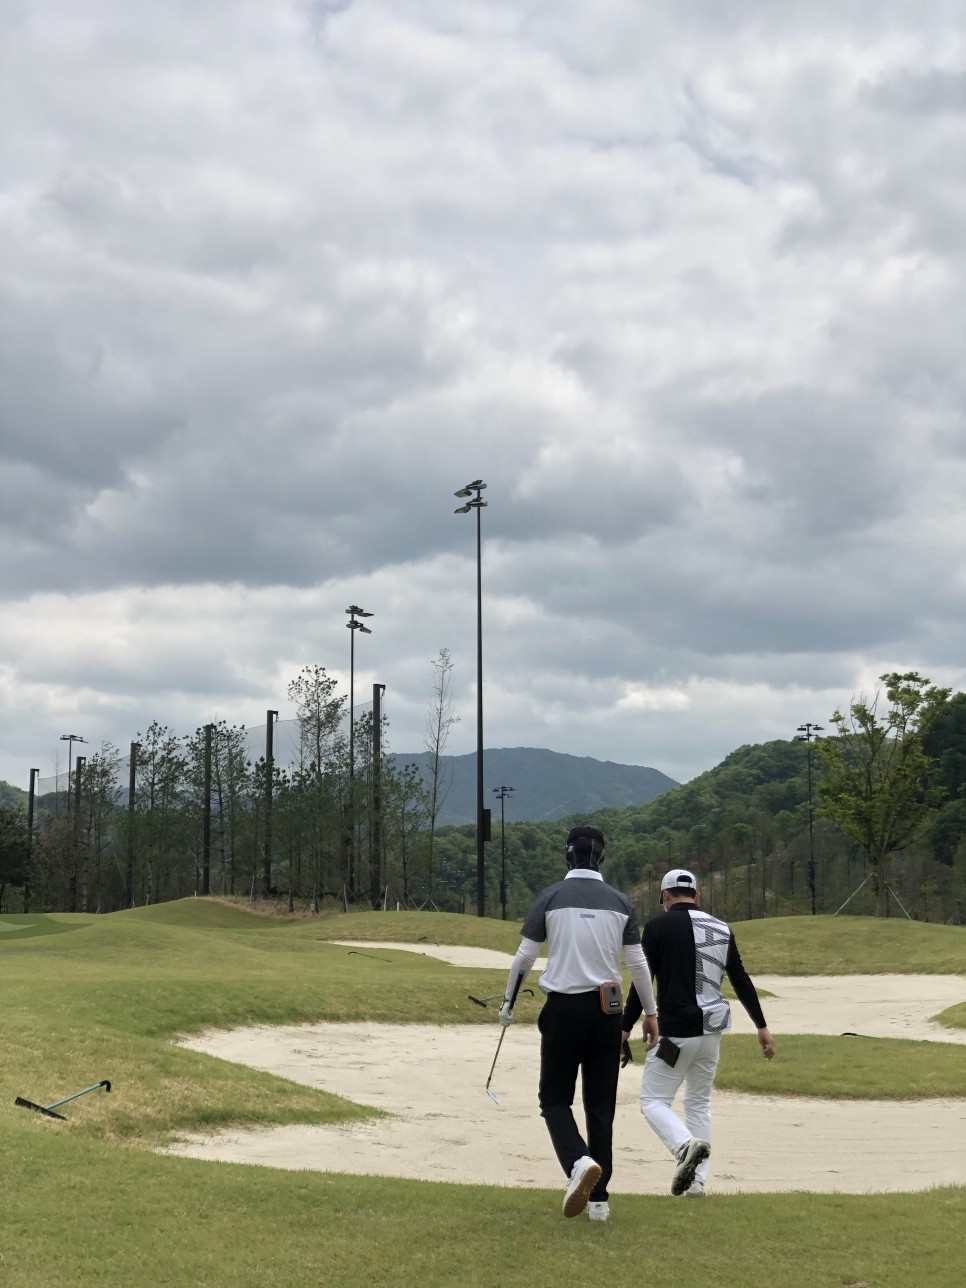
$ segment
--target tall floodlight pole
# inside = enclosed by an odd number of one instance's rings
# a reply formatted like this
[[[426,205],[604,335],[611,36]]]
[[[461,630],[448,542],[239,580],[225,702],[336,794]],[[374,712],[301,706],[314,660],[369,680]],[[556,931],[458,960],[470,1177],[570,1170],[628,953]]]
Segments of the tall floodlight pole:
[[[370,897],[373,907],[377,906],[382,885],[382,772],[382,700],[386,686],[375,682],[372,691],[372,808],[370,872]]]
[[[81,814],[81,793],[82,779],[87,758],[79,753],[75,759],[74,784],[74,815],[70,830],[71,872],[70,885],[70,912],[86,911],[86,888],[83,889],[82,906],[79,910],[77,904],[78,876],[78,855],[79,849],[78,838]]]
[[[348,813],[346,836],[348,855],[348,883],[350,892],[354,892],[354,875],[353,860],[354,838],[354,706],[354,643],[356,630],[368,635],[372,631],[357,618],[370,618],[372,614],[353,604],[344,611],[351,619],[345,626],[350,630],[350,683]]]
[[[204,726],[203,794],[202,863],[202,894],[206,896],[210,894],[210,865],[212,770],[213,741],[215,726],[209,723]]]
[[[266,713],[265,784],[265,823],[262,884],[264,899],[270,898],[272,884],[273,845],[272,826],[274,759],[274,722],[278,719],[279,711],[268,709]],[[292,911],[291,877],[289,883],[289,907]]]
[[[125,876],[125,891],[126,907],[134,907],[134,872],[136,853],[135,816],[137,776],[137,759],[141,744],[132,741],[130,745],[127,824],[128,829]]]
[[[819,733],[823,731],[823,727],[807,721],[804,725],[798,726],[797,739],[807,743],[807,775],[809,830],[809,856],[808,879],[810,897],[811,915],[817,915],[816,870],[814,851],[813,820],[812,763],[811,745],[813,741],[817,741]]]
[[[60,741],[68,741],[68,775],[67,798],[68,830],[69,830],[71,815],[71,783],[72,761],[72,748],[74,743],[85,743],[86,741],[83,737],[73,734],[60,735]]]
[[[485,916],[485,869],[484,848],[485,826],[483,754],[483,673],[482,650],[482,587],[481,564],[481,509],[487,505],[480,495],[487,485],[478,478],[453,494],[459,498],[471,498],[453,512],[458,514],[476,511],[477,561],[477,916]]]
[[[505,921],[507,917],[506,853],[505,834],[505,799],[513,794],[514,788],[502,785],[492,789],[500,801],[501,807],[501,880],[500,887],[501,919]]]
[[[25,914],[30,912],[30,904],[34,826],[34,811],[36,795],[36,788],[40,772],[39,768],[31,768],[29,780],[28,807],[27,825],[28,829],[28,853],[27,872],[23,890],[23,910]]]

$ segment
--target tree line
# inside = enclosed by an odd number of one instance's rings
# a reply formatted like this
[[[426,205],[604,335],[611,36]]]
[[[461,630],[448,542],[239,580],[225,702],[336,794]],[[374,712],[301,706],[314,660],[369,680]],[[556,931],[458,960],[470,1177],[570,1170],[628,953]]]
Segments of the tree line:
[[[436,769],[425,788],[416,767],[375,766],[372,712],[355,725],[356,773],[349,773],[344,702],[322,667],[306,667],[288,689],[298,714],[299,762],[286,768],[245,760],[243,730],[215,724],[181,740],[157,724],[139,738],[137,782],[130,809],[117,800],[115,750],[107,746],[87,764],[76,808],[48,810],[34,832],[32,853],[17,811],[0,807],[0,908],[6,888],[22,891],[6,907],[100,911],[210,890],[319,908],[322,904],[462,908],[475,901],[475,825],[435,826],[445,789],[443,745],[453,722],[446,650],[434,663],[434,702],[427,724],[427,764]],[[487,846],[486,905],[489,915],[499,914],[505,843],[506,909],[511,919],[523,915],[535,891],[562,875],[564,837],[572,825],[593,820],[607,835],[606,879],[635,897],[642,918],[658,911],[660,877],[670,866],[687,865],[700,876],[708,909],[730,919],[839,910],[966,923],[966,695],[937,687],[914,671],[880,676],[882,689],[833,713],[820,739],[779,741],[739,748],[714,769],[642,806],[574,815],[553,823],[512,823]]]
[[[516,823],[505,828],[509,916],[523,916],[535,890],[562,875],[564,838],[571,825],[592,822],[604,831],[607,841],[605,879],[634,897],[641,918],[657,914],[661,876],[672,866],[687,866],[699,876],[708,910],[734,920],[776,915],[848,912],[966,924],[966,694],[938,688],[914,671],[881,675],[879,691],[834,712],[817,740],[792,739],[739,747],[715,768],[641,806],[576,814],[552,824]],[[470,877],[475,831],[468,827],[443,829],[437,866],[457,881]],[[488,859],[486,905],[497,908],[501,857]]]
[[[121,750],[108,742],[69,773],[67,791],[38,798],[31,827],[20,809],[0,805],[0,910],[101,912],[199,894],[247,895],[318,909],[325,904],[384,906],[390,898],[410,906],[456,904],[455,892],[433,888],[432,834],[447,791],[442,752],[451,723],[449,654],[443,649],[434,663],[434,704],[427,725],[427,751],[435,756],[427,782],[415,764],[398,766],[382,755],[389,723],[379,709],[347,717],[346,700],[323,666],[305,666],[287,688],[299,736],[295,764],[281,765],[269,753],[253,761],[247,750],[246,729],[220,720],[183,737],[154,721],[131,745],[129,785],[121,784]]]

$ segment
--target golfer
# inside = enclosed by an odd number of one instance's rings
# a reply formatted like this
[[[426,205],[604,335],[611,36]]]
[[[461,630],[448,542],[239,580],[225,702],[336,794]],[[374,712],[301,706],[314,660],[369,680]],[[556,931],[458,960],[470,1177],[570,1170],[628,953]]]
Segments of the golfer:
[[[675,868],[662,877],[661,897],[664,913],[647,921],[643,933],[643,950],[657,983],[659,1042],[646,1056],[640,1097],[642,1114],[677,1162],[670,1193],[695,1198],[704,1197],[711,1145],[711,1095],[719,1057],[721,1034],[731,1028],[730,1005],[720,991],[725,974],[757,1029],[759,1045],[766,1060],[774,1057],[775,1049],[755,987],[744,968],[730,926],[699,909],[697,881],[690,871]],[[623,1038],[627,1038],[643,1009],[634,981],[624,1013]],[[683,1081],[684,1085],[683,1122],[670,1106]],[[644,1011],[649,1009],[649,994],[644,993]]]
[[[612,1139],[621,1048],[621,950],[637,990],[639,1016],[644,1010],[648,1048],[657,1040],[656,1007],[633,906],[628,897],[605,883],[598,870],[604,856],[604,836],[594,827],[577,827],[569,833],[566,845],[567,877],[540,892],[523,923],[521,944],[512,964],[499,1022],[509,1025],[513,1017],[509,999],[520,974],[524,980],[536,960],[542,943],[547,942],[547,964],[538,984],[547,997],[538,1020],[541,1042],[539,1103],[556,1155],[568,1180],[563,1202],[563,1215],[573,1217],[588,1208],[589,1219],[605,1222],[609,1217],[608,1186],[612,1170]],[[578,1071],[582,1074],[582,1096],[586,1128],[586,1141],[579,1131],[572,1111]]]

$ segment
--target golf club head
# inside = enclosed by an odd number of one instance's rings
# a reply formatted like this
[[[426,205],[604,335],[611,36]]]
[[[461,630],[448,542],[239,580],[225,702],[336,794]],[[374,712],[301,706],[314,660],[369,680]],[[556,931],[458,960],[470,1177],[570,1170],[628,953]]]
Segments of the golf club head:
[[[493,1092],[488,1086],[486,1089],[486,1094],[496,1105],[500,1106],[500,1101],[495,1092]]]

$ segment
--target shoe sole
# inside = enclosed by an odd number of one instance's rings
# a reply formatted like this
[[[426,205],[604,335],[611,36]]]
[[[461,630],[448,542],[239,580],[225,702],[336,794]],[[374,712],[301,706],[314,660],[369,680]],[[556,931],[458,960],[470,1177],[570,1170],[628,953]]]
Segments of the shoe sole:
[[[689,1190],[695,1178],[697,1167],[710,1156],[710,1148],[706,1143],[702,1142],[691,1149],[690,1147],[688,1154],[675,1173],[672,1183],[671,1192],[673,1196],[681,1196]]]
[[[565,1217],[569,1218],[579,1215],[587,1206],[591,1192],[602,1174],[602,1168],[595,1163],[587,1167],[580,1180],[578,1187],[572,1192],[567,1194],[564,1201],[563,1212]]]

